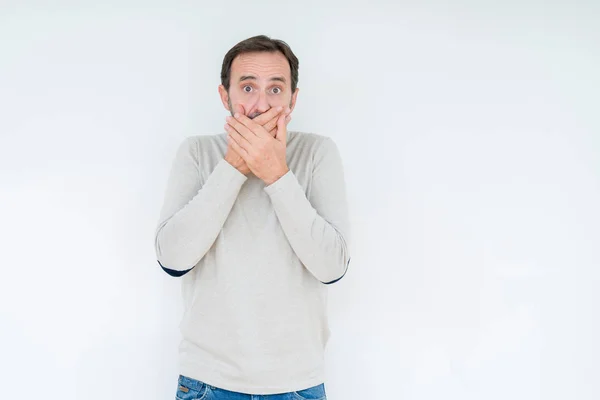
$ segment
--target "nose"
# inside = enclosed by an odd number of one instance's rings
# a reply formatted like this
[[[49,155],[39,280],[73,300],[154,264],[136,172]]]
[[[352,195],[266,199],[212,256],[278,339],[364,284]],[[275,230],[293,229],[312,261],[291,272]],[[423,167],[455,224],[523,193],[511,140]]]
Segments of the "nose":
[[[270,107],[267,97],[266,93],[260,91],[258,100],[256,106],[256,111],[260,113],[263,113],[267,111]]]

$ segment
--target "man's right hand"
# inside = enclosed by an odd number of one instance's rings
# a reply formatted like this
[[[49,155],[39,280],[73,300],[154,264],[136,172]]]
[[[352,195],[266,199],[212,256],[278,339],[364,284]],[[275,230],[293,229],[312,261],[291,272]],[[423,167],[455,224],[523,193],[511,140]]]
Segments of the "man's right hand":
[[[288,108],[284,108],[280,111],[277,111],[277,107],[273,107],[266,112],[254,118],[253,120],[260,124],[274,137],[275,137],[277,130],[277,120],[281,114],[286,112]],[[240,155],[228,144],[227,150],[225,156],[225,160],[228,162],[240,172],[245,175],[249,175],[250,170]],[[242,105],[236,104],[234,107],[234,113],[238,112],[245,115],[245,111]],[[287,115],[286,120],[286,126],[291,119],[291,115]]]

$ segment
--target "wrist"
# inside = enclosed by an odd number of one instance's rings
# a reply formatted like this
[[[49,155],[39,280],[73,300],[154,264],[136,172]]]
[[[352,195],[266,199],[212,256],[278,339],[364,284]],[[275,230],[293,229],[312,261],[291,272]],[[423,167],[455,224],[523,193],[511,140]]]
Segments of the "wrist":
[[[226,161],[235,168],[237,169],[238,168],[241,166],[242,162],[240,162],[239,158],[236,158],[232,157],[228,154],[227,153],[224,157],[225,161]]]
[[[265,180],[266,185],[270,185],[274,183],[289,172],[289,167],[288,169],[287,164],[279,173],[275,174],[272,178]]]

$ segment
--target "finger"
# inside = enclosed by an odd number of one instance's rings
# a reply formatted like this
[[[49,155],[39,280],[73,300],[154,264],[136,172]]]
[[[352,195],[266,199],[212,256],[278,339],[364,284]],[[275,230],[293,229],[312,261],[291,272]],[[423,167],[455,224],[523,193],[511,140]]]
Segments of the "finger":
[[[280,115],[280,113],[279,113],[275,115],[275,116],[265,123],[263,125],[267,131],[271,131],[272,129],[276,128],[277,125],[277,121]],[[285,114],[286,115],[290,114],[291,111],[289,107],[287,107],[280,112]]]
[[[249,121],[252,120],[241,114],[237,113],[234,115],[238,116],[239,120],[233,117],[228,116],[226,119],[227,123],[225,124],[226,129],[233,128],[238,133],[242,136],[251,144],[255,143],[258,137],[250,128],[242,123],[239,119],[244,118]],[[226,126],[229,125],[229,128]]]
[[[236,113],[234,117],[234,121],[227,121],[235,127],[237,131],[243,135],[253,144],[257,138],[263,138],[269,137],[268,131],[261,125],[258,124],[251,119],[246,116],[242,114]],[[238,123],[235,126],[232,122]],[[251,134],[253,137],[246,136]]]
[[[232,110],[232,114],[234,115],[237,113],[244,115],[246,115],[246,113],[243,105],[239,103],[235,103],[237,104],[234,104]],[[264,113],[266,114],[262,114],[258,117],[252,120],[256,121],[259,117],[263,117],[263,116],[268,113]],[[276,122],[276,120],[278,114],[273,118]],[[269,112],[271,110],[270,108]]]
[[[275,120],[275,124],[273,128],[270,130],[269,131],[269,135],[271,135],[273,137],[277,136],[277,120]],[[285,123],[286,125],[289,124],[292,119],[292,117],[291,115],[287,115],[289,116],[285,117]]]
[[[279,117],[279,113],[277,116],[269,121],[265,124],[262,126],[270,133],[271,137],[275,137],[275,135],[277,127],[277,121]],[[288,123],[291,119],[291,111],[289,107],[282,111],[286,116],[286,123]]]
[[[266,130],[270,132],[271,130],[276,129],[277,125],[277,121],[279,117],[282,114],[277,114],[276,116],[263,125],[263,126]],[[288,111],[284,110],[281,112],[285,113],[289,113]]]
[[[269,134],[273,137],[275,137],[277,134],[277,120],[275,121],[275,125],[269,132]],[[292,119],[292,117],[291,115],[287,115],[289,116],[285,117],[285,123],[286,125],[289,124]]]
[[[258,116],[253,119],[257,124],[263,125],[269,121],[275,118],[277,118],[279,114],[283,111],[283,106],[278,106],[280,107],[272,107],[264,113]],[[246,114],[244,113],[240,113],[244,115]]]
[[[285,116],[281,115],[277,123],[277,133],[275,137],[278,140],[284,144],[288,143],[287,142],[287,125],[285,121]]]
[[[227,141],[229,145],[247,164],[248,153],[245,148],[239,143],[241,136],[235,137],[231,134],[227,134]]]
[[[277,125],[277,121],[279,117],[279,113],[277,116],[273,118],[265,124],[263,126],[266,130],[270,132],[275,129],[276,130]]]
[[[232,115],[236,113],[238,113],[245,114],[245,110],[242,104],[237,103],[233,105]]]
[[[228,123],[225,124],[225,129],[228,133],[228,135],[232,137],[239,146],[245,149],[249,149],[252,145],[252,143],[246,139],[246,137],[242,135],[232,126]],[[254,134],[250,133],[250,135],[255,136]]]

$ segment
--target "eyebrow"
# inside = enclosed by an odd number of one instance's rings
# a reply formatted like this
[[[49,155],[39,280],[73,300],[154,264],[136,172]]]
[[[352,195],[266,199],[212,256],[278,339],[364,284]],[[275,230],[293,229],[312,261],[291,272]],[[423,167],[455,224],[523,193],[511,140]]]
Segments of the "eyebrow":
[[[241,82],[247,80],[257,80],[257,78],[255,76],[251,75],[242,75],[239,80],[239,82]],[[285,77],[281,76],[275,76],[271,78],[270,77],[269,81],[278,81],[284,83],[286,83],[286,81]]]

